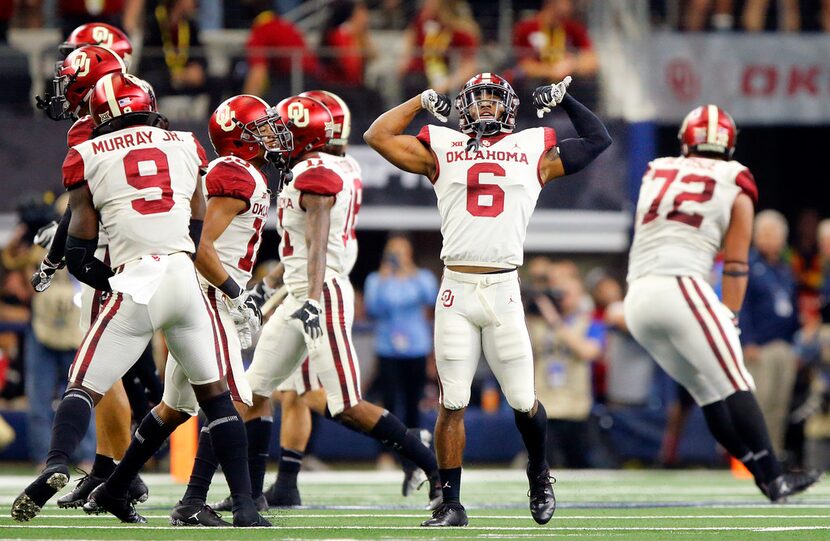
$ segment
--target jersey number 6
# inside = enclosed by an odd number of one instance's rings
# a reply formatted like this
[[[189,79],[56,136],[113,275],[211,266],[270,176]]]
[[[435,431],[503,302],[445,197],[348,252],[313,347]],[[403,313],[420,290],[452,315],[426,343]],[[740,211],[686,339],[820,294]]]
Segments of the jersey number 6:
[[[479,163],[472,166],[467,172],[467,211],[472,215],[478,217],[497,217],[503,212],[505,192],[498,184],[480,184],[480,175],[486,173],[498,177],[505,177],[505,171],[502,166],[494,163]],[[489,196],[489,204],[482,204],[488,201],[487,196]]]
[[[125,155],[123,161],[127,183],[138,190],[142,190],[150,188],[160,188],[162,197],[150,199],[146,196],[132,200],[131,204],[134,210],[143,215],[163,213],[170,211],[174,205],[168,159],[164,152],[156,148],[133,149]],[[148,172],[146,167],[153,163],[154,172]],[[145,172],[141,171],[140,163],[145,163]]]

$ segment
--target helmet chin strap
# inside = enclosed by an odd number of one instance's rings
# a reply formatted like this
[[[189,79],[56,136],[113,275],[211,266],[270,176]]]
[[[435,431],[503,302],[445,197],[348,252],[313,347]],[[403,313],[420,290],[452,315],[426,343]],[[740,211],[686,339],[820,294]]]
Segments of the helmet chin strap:
[[[272,165],[278,174],[277,195],[281,192],[285,186],[289,184],[293,179],[293,173],[290,168],[286,156],[281,152],[266,151],[265,156],[266,163]]]
[[[499,123],[495,120],[489,120],[481,121],[482,120],[476,122],[473,128],[476,135],[467,142],[466,151],[469,152],[476,152],[480,146],[481,140],[484,135],[491,135],[499,131]]]

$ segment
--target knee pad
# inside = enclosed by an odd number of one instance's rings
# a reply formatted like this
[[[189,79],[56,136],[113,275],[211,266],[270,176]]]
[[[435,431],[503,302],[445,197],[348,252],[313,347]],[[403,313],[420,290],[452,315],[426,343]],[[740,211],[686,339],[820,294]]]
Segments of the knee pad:
[[[446,410],[460,410],[465,408],[469,405],[471,392],[469,388],[465,389],[449,389],[449,393],[447,388],[442,386],[440,401],[440,403]]]
[[[528,389],[516,387],[514,388],[502,388],[502,391],[510,407],[514,410],[521,412],[531,412],[536,401],[536,396],[533,388]]]

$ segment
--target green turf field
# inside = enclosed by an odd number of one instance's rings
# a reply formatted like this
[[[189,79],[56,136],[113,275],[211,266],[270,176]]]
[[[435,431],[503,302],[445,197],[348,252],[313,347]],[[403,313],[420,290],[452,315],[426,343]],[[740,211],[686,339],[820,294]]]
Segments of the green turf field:
[[[740,540],[830,540],[830,480],[785,505],[770,505],[761,497],[750,480],[736,480],[726,471],[557,471],[555,490],[559,505],[552,522],[545,527],[534,524],[527,511],[526,484],[522,471],[510,470],[465,470],[462,496],[470,517],[470,527],[438,531],[417,527],[429,514],[419,508],[427,499],[421,492],[407,499],[400,496],[401,473],[364,471],[310,472],[301,474],[301,488],[306,508],[268,512],[276,528],[259,530],[171,528],[166,515],[184,489],[171,483],[166,475],[145,476],[151,491],[150,500],[138,508],[150,521],[144,526],[123,525],[111,517],[88,517],[80,510],[61,511],[52,501],[34,521],[21,525],[9,519],[9,505],[31,476],[0,476],[0,539],[146,540],[373,539],[565,539],[662,540],[666,539],[727,541]],[[215,500],[227,495],[219,484],[211,496]]]

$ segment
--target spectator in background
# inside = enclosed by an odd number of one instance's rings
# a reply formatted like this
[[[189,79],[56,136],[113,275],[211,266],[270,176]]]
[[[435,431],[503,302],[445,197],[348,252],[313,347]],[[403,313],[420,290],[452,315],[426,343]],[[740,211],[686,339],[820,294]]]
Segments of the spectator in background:
[[[328,50],[319,56],[323,72],[324,82],[347,86],[364,86],[365,62],[374,56],[376,52],[371,42],[369,31],[369,12],[363,1],[347,0],[339,0],[330,6],[330,14],[321,32],[320,46]]]
[[[746,366],[755,380],[757,398],[767,423],[770,437],[776,453],[783,453],[785,433],[797,368],[797,364],[792,345],[793,336],[799,327],[797,311],[796,281],[790,265],[782,258],[785,252],[788,227],[785,219],[778,211],[766,210],[757,214],[754,226],[747,291],[739,319]]]
[[[532,17],[516,23],[513,33],[513,45],[517,66],[512,72],[520,99],[529,104],[531,93],[537,86],[549,84],[554,81],[558,81],[568,75],[574,76],[574,82],[568,91],[577,94],[584,93],[591,97],[595,83],[594,78],[598,70],[598,61],[585,25],[574,18],[573,0],[544,0],[541,9]],[[584,102],[586,98],[583,94],[580,98]]]
[[[819,296],[822,319],[825,323],[830,323],[830,219],[826,219],[819,222],[817,229],[817,240],[819,263],[821,273],[821,277],[819,283]]]
[[[804,404],[792,414],[796,421],[805,420],[805,467],[827,471],[830,467],[830,324],[822,324],[817,314],[813,317],[808,317],[802,328],[795,336],[795,349],[800,361],[808,367],[811,372],[810,393]]]
[[[31,109],[30,100],[30,93],[31,81],[27,54],[7,45],[7,36],[9,23],[14,13],[14,4],[12,0],[0,0],[0,78],[4,83],[0,88],[0,110],[6,113],[20,114],[22,112],[30,113]]]
[[[818,248],[818,235],[819,213],[814,209],[804,209],[799,214],[797,220],[796,235],[794,249],[792,253],[792,265],[798,284],[799,296],[816,294],[821,286],[822,273],[821,266],[821,260]]]
[[[683,16],[682,26],[684,30],[695,32],[702,31],[707,28],[707,21],[711,24],[712,29],[720,31],[727,31],[732,29],[734,25],[733,7],[733,0],[689,0],[684,11]],[[709,19],[710,10],[712,11],[711,19]]]
[[[796,32],[800,30],[801,26],[801,22],[799,0],[776,0],[774,3],[769,0],[745,0],[743,11],[741,18],[743,29],[750,32],[759,32],[764,30],[767,26],[767,16],[772,6],[777,12],[778,29],[782,31],[791,32]]]
[[[143,0],[99,0],[95,1],[83,0],[57,0],[57,14],[60,21],[62,35],[67,36],[77,27],[83,24],[91,22],[103,22],[121,28],[122,24],[122,14],[131,8],[130,3],[143,2]]]
[[[404,34],[405,43],[399,73],[403,80],[404,93],[408,96],[417,94],[429,87],[444,94],[458,91],[464,82],[477,72],[478,66],[476,55],[479,47],[480,31],[465,0],[424,0],[422,9]],[[455,64],[454,57],[458,60]]]
[[[404,414],[400,416],[407,427],[421,427],[419,404],[424,394],[427,356],[432,352],[432,331],[426,315],[435,304],[438,285],[435,277],[430,271],[417,268],[414,263],[412,243],[403,235],[397,234],[390,237],[386,244],[380,269],[367,277],[364,290],[364,300],[367,313],[377,322],[376,333],[376,351],[379,363],[379,371],[377,383],[380,387],[384,406],[392,412],[398,411],[397,405],[400,397],[404,407]]]
[[[208,80],[206,72],[206,62],[199,39],[199,29],[196,21],[198,8],[196,0],[158,0],[150,5],[146,16],[144,42],[141,64],[141,76],[154,87],[156,94],[161,97],[172,95],[194,95],[208,92]]]
[[[592,402],[590,363],[602,354],[605,337],[604,326],[593,320],[590,308],[586,310],[584,301],[585,293],[582,283],[578,278],[566,277],[556,281],[551,280],[554,270],[542,259],[535,258],[528,266],[535,289],[529,296],[530,306],[528,310],[527,322],[534,354],[538,398],[545,406],[548,417],[548,461],[551,467],[580,468],[590,467],[589,448],[590,426],[589,422]],[[545,283],[542,277],[548,275],[547,287],[540,289]]]
[[[243,88],[244,93],[265,97],[269,103],[276,103],[291,94],[291,83],[294,61],[298,62],[298,70],[307,77],[303,88],[315,87],[320,69],[317,60],[307,47],[305,39],[300,30],[290,22],[282,18],[270,8],[271,3],[266,0],[260,0],[251,3],[260,10],[254,21],[246,46],[248,58],[248,69]]]

